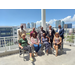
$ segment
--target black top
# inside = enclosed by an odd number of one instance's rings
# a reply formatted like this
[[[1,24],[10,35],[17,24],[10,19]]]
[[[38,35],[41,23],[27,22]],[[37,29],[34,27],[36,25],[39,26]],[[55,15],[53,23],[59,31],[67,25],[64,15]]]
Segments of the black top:
[[[39,38],[41,38],[41,30],[37,33],[39,34]],[[42,32],[46,34],[45,30],[42,30]]]
[[[54,38],[55,30],[53,29],[51,29],[51,35],[50,37],[49,30],[47,30],[47,36],[51,38],[49,39],[53,39]]]

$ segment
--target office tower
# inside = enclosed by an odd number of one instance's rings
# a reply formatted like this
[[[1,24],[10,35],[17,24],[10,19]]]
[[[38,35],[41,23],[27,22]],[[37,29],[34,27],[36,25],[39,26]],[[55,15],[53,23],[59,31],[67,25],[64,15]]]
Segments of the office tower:
[[[34,28],[36,28],[36,23],[34,23]]]
[[[68,28],[72,28],[72,23],[67,24],[68,26]]]
[[[58,20],[55,22],[56,26],[54,27],[58,28],[59,23],[61,26],[61,20]]]
[[[65,24],[63,20],[61,23],[61,27],[64,28],[64,24]]]
[[[32,29],[34,27],[34,23],[32,21],[31,26]]]
[[[64,28],[67,28],[68,27],[67,24],[64,24]]]
[[[72,28],[72,23],[68,23],[70,24],[64,24],[64,28]]]
[[[40,26],[42,26],[42,22],[40,22]]]
[[[27,28],[30,28],[30,23],[27,23]]]

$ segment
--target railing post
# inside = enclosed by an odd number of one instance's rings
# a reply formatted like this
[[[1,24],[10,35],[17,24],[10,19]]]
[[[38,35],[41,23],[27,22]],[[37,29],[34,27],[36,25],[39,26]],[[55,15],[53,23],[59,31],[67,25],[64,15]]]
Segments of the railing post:
[[[7,51],[6,48],[6,43],[5,38],[4,36],[4,40],[5,48],[5,53]]]
[[[75,44],[75,32],[74,34],[74,46]]]
[[[10,49],[10,38],[9,40],[9,51]]]

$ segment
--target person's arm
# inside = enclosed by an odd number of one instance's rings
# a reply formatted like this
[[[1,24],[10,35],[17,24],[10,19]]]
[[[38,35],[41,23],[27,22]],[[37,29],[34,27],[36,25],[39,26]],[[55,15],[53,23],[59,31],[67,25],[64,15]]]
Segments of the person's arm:
[[[60,35],[61,37],[64,33],[64,29],[63,29],[61,34]]]
[[[38,43],[40,43],[39,38],[37,36]]]
[[[42,38],[41,36],[41,43],[43,43]]]
[[[21,43],[19,43],[19,46],[22,50],[23,48],[23,46],[22,48]]]
[[[53,32],[55,35],[55,30],[53,28]]]
[[[37,43],[36,43],[32,37],[31,38],[31,42],[34,44],[39,44]]]
[[[50,37],[49,39],[49,44],[50,42]]]
[[[21,40],[19,40],[19,46],[22,50],[23,48],[21,45]]]
[[[18,29],[17,32],[18,40],[21,38],[20,33],[20,31]]]
[[[55,43],[54,39],[56,38],[53,38],[53,44],[55,44]]]

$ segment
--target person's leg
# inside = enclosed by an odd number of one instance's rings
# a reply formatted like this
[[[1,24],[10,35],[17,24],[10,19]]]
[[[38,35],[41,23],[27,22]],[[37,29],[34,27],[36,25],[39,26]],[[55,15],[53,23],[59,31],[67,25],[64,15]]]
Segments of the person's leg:
[[[32,62],[33,60],[32,55],[32,51],[30,45],[26,46],[28,47],[24,47],[24,49],[29,51],[30,59]]]
[[[58,54],[58,45],[56,45],[56,57]]]
[[[62,40],[62,50],[63,48],[63,38]]]
[[[54,48],[56,51],[56,46],[54,44]]]
[[[51,44],[51,49],[52,47],[52,40],[50,40]]]
[[[38,51],[40,50],[41,46],[41,44],[39,44]]]
[[[39,38],[40,40],[40,44],[41,42],[41,38]]]
[[[38,52],[38,45],[36,44],[34,44],[35,51]]]

